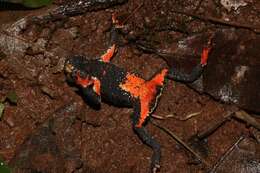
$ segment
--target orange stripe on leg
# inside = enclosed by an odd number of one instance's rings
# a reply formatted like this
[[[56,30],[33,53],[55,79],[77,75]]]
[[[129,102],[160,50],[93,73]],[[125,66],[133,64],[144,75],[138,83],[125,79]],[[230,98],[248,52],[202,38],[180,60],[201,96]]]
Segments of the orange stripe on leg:
[[[100,90],[101,84],[100,80],[99,80],[95,78],[92,80],[94,80],[94,84],[93,88],[95,92],[99,95],[100,95]]]
[[[137,125],[136,123],[136,127],[142,127],[143,124],[145,120],[149,115],[149,104],[148,100],[142,99],[140,99],[141,105],[141,110],[139,120]]]
[[[160,73],[156,74],[157,75],[153,77],[152,80],[148,81],[149,82],[153,82],[155,86],[156,85],[162,86],[164,82],[165,78],[166,74],[167,76],[168,69],[163,69]]]
[[[106,52],[105,54],[101,56],[101,60],[104,62],[110,62],[110,61],[113,56],[115,52],[116,47],[114,43]]]
[[[207,65],[207,61],[209,52],[210,52],[211,48],[207,47],[203,49],[201,56],[201,65],[203,66]]]

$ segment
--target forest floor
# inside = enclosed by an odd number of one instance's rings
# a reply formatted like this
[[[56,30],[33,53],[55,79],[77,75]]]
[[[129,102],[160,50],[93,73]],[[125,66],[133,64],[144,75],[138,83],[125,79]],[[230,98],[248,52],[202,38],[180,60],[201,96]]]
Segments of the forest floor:
[[[173,12],[180,10],[198,14],[205,17],[212,16],[216,18],[228,18],[232,21],[260,24],[259,18],[255,17],[254,10],[259,14],[259,3],[253,0],[249,1],[236,1],[248,4],[229,9],[218,2],[213,0],[205,1],[196,0],[172,1],[160,1],[130,0],[126,3],[107,9],[89,12],[62,20],[48,22],[42,25],[36,24],[29,25],[17,35],[27,42],[38,46],[32,47],[27,47],[25,51],[20,51],[0,57],[0,98],[3,102],[5,107],[0,122],[0,155],[7,164],[17,172],[72,172],[76,173],[83,172],[103,173],[107,172],[120,173],[149,173],[152,150],[141,142],[137,135],[133,131],[130,117],[132,109],[117,107],[103,103],[101,110],[94,110],[85,103],[83,98],[67,83],[62,68],[65,58],[74,54],[83,54],[89,57],[98,57],[108,48],[111,25],[111,14],[115,12],[123,19],[132,14],[126,22],[128,26],[128,39],[122,38],[118,51],[112,62],[117,65],[148,79],[168,64],[156,54],[147,53],[137,48],[132,40],[138,39],[155,44],[158,49],[174,52],[176,47],[172,46],[180,39],[195,34],[199,34],[217,27],[232,27],[219,25],[193,17]],[[153,114],[162,117],[169,117],[162,120],[151,118],[153,122],[171,131],[191,147],[203,158],[202,164],[180,144],[161,129],[148,121],[146,126],[149,132],[158,140],[162,147],[161,173],[209,172],[242,172],[260,172],[260,146],[253,134],[259,132],[243,122],[227,116],[234,106],[224,104],[206,94],[199,93],[182,83],[169,80],[166,85],[157,108]],[[57,5],[65,3],[57,0],[56,4],[35,10],[4,10],[0,12],[0,22],[2,26],[12,23],[25,16],[36,16]],[[201,138],[197,137],[217,124],[217,128]],[[15,101],[3,99],[9,94],[15,95]],[[199,51],[192,57],[195,63],[199,61]],[[187,117],[195,113],[194,117]]]

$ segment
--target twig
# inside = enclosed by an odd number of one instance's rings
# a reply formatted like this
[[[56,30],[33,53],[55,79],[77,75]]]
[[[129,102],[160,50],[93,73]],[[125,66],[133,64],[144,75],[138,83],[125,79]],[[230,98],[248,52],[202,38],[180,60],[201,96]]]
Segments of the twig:
[[[203,139],[207,137],[211,134],[222,125],[231,117],[233,117],[243,121],[254,127],[259,130],[260,130],[260,123],[257,122],[252,116],[248,114],[244,111],[240,110],[242,111],[232,112],[228,112],[228,114],[222,119],[217,121],[214,125],[210,125],[209,127],[205,128],[207,130],[204,130],[198,133],[197,136],[199,139]]]
[[[210,16],[203,16],[195,14],[192,14],[187,12],[176,10],[170,10],[175,13],[181,14],[195,18],[205,21],[213,23],[215,23],[223,25],[230,26],[236,28],[241,28],[250,30],[257,34],[260,34],[260,28],[256,26],[248,24],[243,24],[235,22],[225,21],[221,19]]]
[[[193,113],[187,115],[182,118],[176,117],[175,115],[171,114],[165,116],[161,116],[153,114],[151,114],[151,117],[156,118],[154,119],[165,120],[169,118],[173,118],[176,119],[180,121],[185,121],[190,119],[202,113],[200,112],[202,111]]]
[[[143,1],[139,6],[134,9],[134,11],[129,14],[122,22],[117,19],[117,14],[115,13],[112,14],[112,22],[115,27],[119,29],[120,28],[124,28],[125,23],[140,9],[144,4]]]
[[[215,173],[217,168],[219,167],[222,162],[223,164],[223,162],[227,157],[227,156],[231,154],[231,153],[234,149],[245,137],[243,136],[241,136],[230,148],[226,151],[216,163],[210,171],[209,173]]]
[[[245,112],[246,111],[240,110],[242,111],[238,111],[234,113],[233,117],[234,117],[243,121],[245,121],[245,122],[259,130],[260,130],[260,123],[256,121],[256,119],[252,117],[252,116]]]
[[[144,2],[143,2],[136,8],[135,9],[122,23],[120,24],[123,25],[136,13],[144,4]]]
[[[232,116],[233,112],[228,112],[228,114],[223,118],[219,120],[216,120],[218,121],[214,123],[216,124],[211,125],[213,124],[209,124],[209,126],[204,129],[206,130],[203,130],[197,134],[197,138],[201,139],[200,140],[205,138],[212,134],[214,132],[222,125]]]
[[[205,160],[197,153],[182,140],[176,135],[168,129],[159,125],[155,122],[151,120],[151,123],[168,134],[170,136],[176,141],[181,144],[184,148],[194,155],[197,159],[207,167],[209,168],[210,167],[210,163],[209,163]]]
[[[153,118],[161,120],[163,120],[167,119],[168,117],[166,119],[166,115],[165,117],[159,115],[151,114],[150,116]]]

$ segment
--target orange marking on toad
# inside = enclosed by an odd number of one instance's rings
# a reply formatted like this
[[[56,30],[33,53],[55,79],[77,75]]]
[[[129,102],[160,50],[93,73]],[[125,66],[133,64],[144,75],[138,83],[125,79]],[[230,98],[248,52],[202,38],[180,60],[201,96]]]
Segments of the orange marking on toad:
[[[104,62],[110,62],[110,60],[113,56],[115,52],[116,48],[115,44],[113,44],[107,51],[104,55],[101,56],[101,60]]]
[[[94,81],[94,85],[93,88],[95,92],[99,95],[100,95],[100,90],[101,84],[100,80],[99,80],[95,78],[92,80]]]
[[[154,105],[150,105],[155,98],[156,100],[157,90],[157,86],[162,87],[165,79],[165,77],[168,71],[167,69],[163,69],[160,73],[156,75],[153,79],[149,81],[145,81],[144,79],[140,78],[133,74],[127,74],[125,83],[124,84],[120,84],[120,87],[124,90],[130,93],[133,97],[141,99],[140,100],[141,107],[140,118],[138,124],[135,126],[140,127],[141,127],[146,118],[154,107]]]
[[[76,78],[76,83],[84,88],[85,88],[90,85],[93,84],[93,80],[90,80],[86,78],[81,78],[80,74],[78,72],[76,76],[77,80]]]
[[[207,63],[207,61],[209,53],[211,49],[210,47],[205,47],[207,48],[204,48],[201,54],[201,63],[204,67]]]

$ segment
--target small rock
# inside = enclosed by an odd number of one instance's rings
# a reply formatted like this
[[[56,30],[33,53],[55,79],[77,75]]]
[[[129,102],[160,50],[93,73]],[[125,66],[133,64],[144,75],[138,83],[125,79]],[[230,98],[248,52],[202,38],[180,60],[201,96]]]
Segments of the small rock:
[[[72,27],[68,29],[69,32],[73,38],[74,39],[78,37],[79,35],[79,29],[76,27]]]
[[[238,8],[242,6],[242,7],[247,5],[247,3],[243,0],[220,0],[221,5],[229,11],[229,12],[233,9],[236,11]]]

